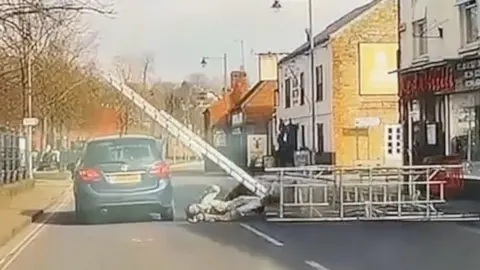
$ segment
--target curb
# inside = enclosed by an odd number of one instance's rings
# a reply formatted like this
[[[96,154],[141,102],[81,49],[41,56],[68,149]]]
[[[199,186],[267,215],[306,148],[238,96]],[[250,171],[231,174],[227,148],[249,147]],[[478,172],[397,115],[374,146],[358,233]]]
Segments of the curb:
[[[170,163],[169,166],[172,167],[181,167],[194,165],[198,165],[203,163],[203,161],[192,161],[188,162],[174,163]]]
[[[64,190],[49,203],[42,209],[37,210],[31,215],[29,219],[27,219],[23,222],[17,226],[13,227],[10,232],[6,237],[0,238],[0,248],[6,244],[11,240],[19,233],[25,229],[25,228],[41,219],[44,215],[46,210],[52,207],[59,202],[61,198],[63,198],[69,189],[71,187],[68,187]]]

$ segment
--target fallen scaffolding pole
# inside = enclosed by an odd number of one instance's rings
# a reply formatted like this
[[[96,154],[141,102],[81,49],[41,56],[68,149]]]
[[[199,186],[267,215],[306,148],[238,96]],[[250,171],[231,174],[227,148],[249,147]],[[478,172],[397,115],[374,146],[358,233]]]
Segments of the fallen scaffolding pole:
[[[216,149],[169,114],[163,110],[159,110],[152,105],[134,90],[122,81],[114,78],[110,75],[102,75],[112,87],[119,92],[137,106],[145,113],[172,135],[198,155],[206,157],[223,169],[227,173],[253,193],[260,197],[264,197],[267,193],[267,188],[256,179],[249,174],[226,157]]]

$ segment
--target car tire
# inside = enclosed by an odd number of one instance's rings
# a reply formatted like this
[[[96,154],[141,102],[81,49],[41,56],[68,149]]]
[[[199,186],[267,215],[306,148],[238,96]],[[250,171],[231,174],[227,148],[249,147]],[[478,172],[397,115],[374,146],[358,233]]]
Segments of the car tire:
[[[76,222],[79,224],[92,224],[94,220],[90,212],[86,211],[82,209],[81,204],[78,200],[75,200],[75,214]]]
[[[175,207],[172,202],[172,205],[169,207],[163,208],[161,212],[161,220],[164,221],[174,221],[175,217]]]

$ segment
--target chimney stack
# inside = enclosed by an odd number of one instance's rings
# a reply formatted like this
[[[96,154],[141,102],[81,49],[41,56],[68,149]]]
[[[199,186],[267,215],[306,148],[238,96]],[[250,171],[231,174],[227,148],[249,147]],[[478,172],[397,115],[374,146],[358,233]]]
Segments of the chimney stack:
[[[274,80],[276,81],[278,77],[278,54],[269,52],[267,53],[259,53],[258,56],[259,73],[259,77],[258,77],[260,81]]]
[[[231,80],[231,86],[230,86],[232,90],[235,89],[239,90],[242,92],[248,90],[248,82],[247,73],[244,71],[232,71],[230,76]]]

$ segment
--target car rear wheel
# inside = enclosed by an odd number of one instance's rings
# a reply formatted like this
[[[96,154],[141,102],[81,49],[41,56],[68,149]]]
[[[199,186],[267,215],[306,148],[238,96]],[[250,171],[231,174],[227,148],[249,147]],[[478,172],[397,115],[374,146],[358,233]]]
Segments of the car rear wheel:
[[[162,208],[161,213],[161,220],[164,221],[174,221],[175,217],[175,207],[173,203],[172,204],[170,207],[166,207]]]
[[[75,214],[76,222],[80,224],[91,224],[94,222],[93,213],[90,212],[83,209],[82,210],[81,203],[77,200],[75,200]]]

